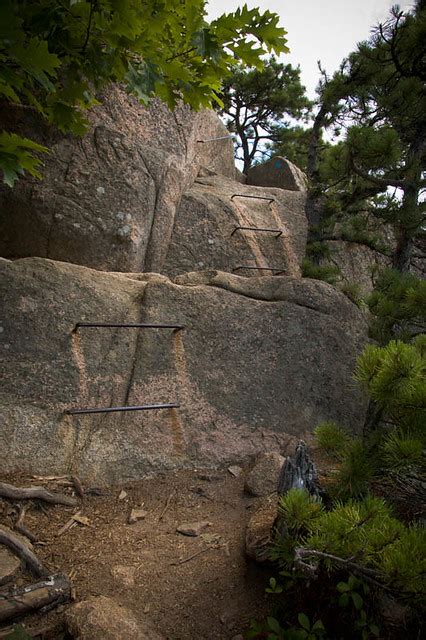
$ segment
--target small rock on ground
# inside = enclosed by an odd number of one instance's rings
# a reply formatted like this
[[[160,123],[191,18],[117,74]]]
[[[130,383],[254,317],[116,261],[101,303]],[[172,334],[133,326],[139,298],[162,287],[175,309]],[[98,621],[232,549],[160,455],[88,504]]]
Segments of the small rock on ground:
[[[145,519],[148,513],[146,510],[140,509],[132,509],[130,514],[128,518],[128,524],[133,524],[141,520]]]
[[[130,610],[117,604],[113,599],[103,596],[96,596],[75,604],[66,611],[65,618],[67,629],[75,640],[130,640],[165,640],[148,623],[138,620]]]
[[[117,565],[117,566],[112,567],[111,572],[113,577],[116,581],[118,583],[125,587],[131,587],[135,585],[136,567],[130,566]]]
[[[207,521],[199,521],[201,522],[187,523],[183,523],[177,527],[176,531],[182,535],[191,536],[195,537],[200,535],[207,527],[211,526],[211,523]]]
[[[269,495],[277,491],[278,482],[280,471],[285,460],[285,458],[276,452],[267,452],[259,455],[252,470],[247,477],[245,484],[246,490],[254,496],[261,497]]]
[[[243,468],[237,465],[233,465],[229,467],[228,466],[228,471],[231,475],[235,477],[239,477],[243,472]]]

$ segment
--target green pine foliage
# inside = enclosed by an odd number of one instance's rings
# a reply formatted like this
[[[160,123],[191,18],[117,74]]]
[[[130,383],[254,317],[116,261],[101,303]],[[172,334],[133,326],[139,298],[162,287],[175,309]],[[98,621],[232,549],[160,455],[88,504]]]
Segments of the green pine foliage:
[[[343,452],[340,465],[333,475],[331,481],[327,487],[332,497],[343,500],[351,498],[359,498],[368,493],[375,470],[375,464],[368,448],[360,438],[354,438],[348,444]]]
[[[332,265],[326,265],[320,266],[313,263],[313,261],[308,258],[305,258],[302,263],[302,273],[303,277],[308,278],[314,279],[321,280],[330,284],[336,284],[341,275],[340,269],[336,266]]]
[[[401,340],[409,340],[414,333],[426,331],[426,281],[420,279],[409,273],[401,274],[394,270],[388,269],[381,272],[376,282],[374,290],[367,300],[368,306],[374,317],[370,331],[372,336],[383,345],[396,336]]]
[[[332,421],[327,421],[318,425],[314,430],[315,441],[320,448],[333,457],[337,459],[341,458],[344,454],[351,440],[347,431]]]
[[[304,544],[307,548],[311,548],[343,558],[357,558],[364,566],[372,568],[383,574],[383,580],[394,588],[400,589],[407,598],[419,599],[426,588],[426,531],[418,526],[407,527],[392,515],[390,508],[384,501],[377,498],[367,497],[362,501],[351,501],[337,506],[332,511],[326,512],[313,522],[310,536],[305,539]],[[324,560],[329,567],[334,566],[332,560]]]
[[[424,449],[425,443],[424,441],[425,433],[414,434],[406,433],[400,430],[395,430],[385,436],[380,445],[380,458],[384,468],[392,471],[405,472],[414,469],[424,467],[425,463]]]
[[[323,509],[322,504],[307,492],[302,489],[293,488],[280,498],[278,506],[278,512],[285,522],[291,535],[294,537],[299,538],[303,533],[311,528],[313,521],[319,517]]]
[[[374,570],[375,579],[392,588],[400,591],[400,595],[414,602],[420,601],[426,587],[426,531],[420,526],[407,526],[393,516],[391,509],[384,500],[375,497],[367,496],[362,500],[339,502],[330,510],[326,510],[302,489],[294,489],[280,499],[280,513],[288,527],[289,534],[293,537],[293,546],[321,552],[326,555],[319,558],[312,553],[311,562],[320,563],[331,573],[340,571],[345,563],[333,558],[355,562],[361,567]],[[280,555],[280,547],[278,546],[278,558]]]
[[[355,377],[364,387],[369,395],[395,424],[409,428],[420,428],[426,426],[426,361],[423,351],[424,340],[423,336],[414,340],[410,345],[398,340],[392,340],[384,347],[368,345],[358,360],[355,372]]]
[[[0,8],[0,95],[3,101],[19,108],[31,108],[63,132],[82,135],[87,125],[83,112],[96,103],[96,95],[102,87],[112,82],[124,83],[129,91],[145,103],[153,96],[158,96],[173,108],[178,100],[183,100],[195,109],[211,106],[213,102],[223,105],[219,97],[222,84],[237,62],[254,67],[263,66],[262,57],[266,54],[287,52],[285,30],[278,26],[278,16],[268,11],[262,13],[256,8],[250,9],[245,5],[234,12],[225,14],[209,23],[206,19],[206,0],[171,0],[166,3],[155,0],[43,0],[2,0]],[[37,162],[26,140],[11,150],[11,141],[3,137],[0,141],[0,167],[4,173],[4,179],[9,185],[25,170],[37,176]]]
[[[307,171],[311,184],[308,201],[308,211],[317,235],[323,232],[322,223],[328,214],[327,209],[334,208],[337,215],[337,222],[367,213],[383,224],[391,224],[397,242],[391,247],[393,267],[402,272],[408,272],[415,239],[424,232],[424,210],[420,195],[425,185],[424,176],[425,163],[426,99],[423,68],[426,15],[426,4],[420,0],[410,11],[403,11],[396,5],[392,8],[388,19],[370,32],[370,37],[359,45],[342,63],[339,70],[330,79],[323,69],[318,91],[318,106],[309,147]],[[345,224],[344,235],[349,241],[360,242],[387,252],[390,247],[382,247],[382,242],[364,226]],[[335,136],[336,143],[323,149],[320,136],[325,133]],[[399,189],[398,195],[389,193],[391,189]]]
[[[279,62],[272,56],[265,63],[262,69],[240,65],[235,65],[232,75],[225,81],[222,95],[223,105],[220,111],[225,117],[228,129],[237,136],[237,157],[244,161],[243,171],[247,172],[259,153],[264,140],[273,140],[278,134],[278,129],[293,129],[293,119],[306,120],[311,104],[305,94],[305,89],[300,80],[300,69]]]
[[[333,250],[331,249],[330,245],[325,242],[317,241],[308,241],[306,249],[306,256],[315,263],[322,259],[327,259],[331,258],[333,254]]]

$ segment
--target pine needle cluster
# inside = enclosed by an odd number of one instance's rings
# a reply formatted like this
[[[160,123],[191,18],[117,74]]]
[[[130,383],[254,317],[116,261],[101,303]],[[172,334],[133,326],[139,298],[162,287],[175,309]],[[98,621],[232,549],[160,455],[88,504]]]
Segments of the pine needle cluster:
[[[382,344],[385,344],[395,336],[402,340],[407,341],[414,335],[426,331],[426,281],[417,278],[411,273],[402,274],[395,270],[387,269],[382,272],[375,284],[375,288],[367,300],[368,306],[374,317],[370,330],[371,336]]]

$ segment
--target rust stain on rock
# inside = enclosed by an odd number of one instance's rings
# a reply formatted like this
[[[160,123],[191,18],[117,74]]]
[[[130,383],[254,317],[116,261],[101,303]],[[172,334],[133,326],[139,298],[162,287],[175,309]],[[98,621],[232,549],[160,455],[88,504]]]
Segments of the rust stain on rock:
[[[83,354],[81,342],[81,337],[77,331],[72,332],[72,347],[71,347],[73,356],[79,375],[79,393],[78,395],[80,402],[86,403],[89,397],[88,380],[85,359]]]
[[[292,238],[285,224],[281,219],[278,213],[276,202],[272,202],[270,207],[275,227],[283,229],[283,234],[276,241],[280,242],[283,248],[283,252],[287,267],[287,273],[284,275],[296,277],[301,277],[301,272],[297,255],[294,247]]]
[[[178,331],[173,334],[172,341],[172,352],[174,357],[177,377],[179,388],[179,402],[185,406],[190,400],[190,387],[185,355],[185,350],[182,337],[182,332]],[[186,445],[184,435],[184,429],[178,409],[171,409],[171,420],[174,446],[175,452],[179,455],[183,455],[186,449]]]

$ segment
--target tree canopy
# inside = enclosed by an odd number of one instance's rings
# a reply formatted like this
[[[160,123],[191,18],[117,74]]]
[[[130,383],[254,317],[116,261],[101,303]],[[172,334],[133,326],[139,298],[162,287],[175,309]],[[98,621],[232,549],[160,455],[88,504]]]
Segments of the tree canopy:
[[[320,99],[311,137],[307,167],[312,186],[310,208],[311,224],[318,227],[330,211],[343,215],[364,210],[394,225],[398,243],[393,258],[394,266],[401,271],[407,270],[414,237],[421,232],[424,219],[419,194],[426,184],[423,177],[426,155],[426,95],[424,90],[426,42],[426,10],[419,4],[414,12],[403,13],[397,6],[392,9],[389,19],[374,30],[370,39],[364,42],[343,62],[340,70],[330,79],[324,76],[319,88]],[[332,127],[339,128],[343,133],[339,143],[328,148],[320,160],[318,153],[320,133]],[[401,196],[391,197],[389,189],[399,190]]]
[[[281,129],[289,128],[292,119],[305,117],[311,104],[305,94],[305,89],[300,80],[300,69],[288,64],[281,64],[272,56],[261,69],[255,68],[248,68],[240,65],[236,66],[232,74],[226,79],[223,90],[223,105],[221,112],[225,117],[229,130],[236,133],[238,137],[237,147],[242,150],[242,159],[244,163],[243,171],[246,172],[253,163],[260,150],[261,141],[274,139],[277,135],[278,121]]]
[[[12,103],[18,108],[34,109],[63,132],[81,135],[86,127],[84,111],[96,103],[96,93],[109,82],[125,83],[128,89],[145,104],[151,96],[158,96],[172,107],[181,99],[195,109],[211,106],[213,101],[222,105],[219,95],[223,80],[228,76],[236,61],[256,67],[262,66],[262,56],[271,52],[280,53],[287,50],[284,29],[278,26],[278,16],[268,11],[261,13],[257,8],[249,9],[246,5],[207,23],[205,0],[67,0],[3,0],[0,4],[0,96],[3,102]],[[5,182],[11,186],[24,170],[38,177],[40,160],[38,152],[47,151],[43,147],[10,131],[1,131],[0,136],[0,164]]]

